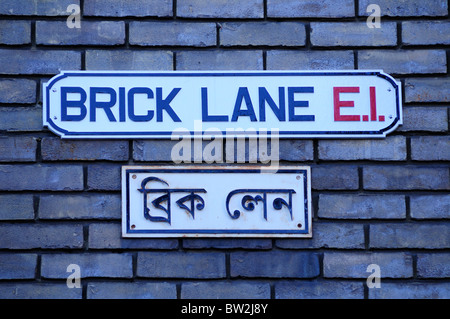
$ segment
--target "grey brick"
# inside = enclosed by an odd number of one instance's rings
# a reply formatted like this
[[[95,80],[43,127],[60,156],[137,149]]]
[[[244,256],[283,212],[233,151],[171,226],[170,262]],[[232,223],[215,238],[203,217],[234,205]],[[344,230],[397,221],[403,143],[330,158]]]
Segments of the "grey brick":
[[[172,161],[171,156],[171,152],[174,145],[178,143],[177,141],[167,140],[137,140],[133,142],[133,159],[136,161]]]
[[[373,190],[407,190],[422,189],[427,190],[450,189],[449,172],[448,167],[434,167],[412,166],[390,166],[369,166],[363,168],[363,181],[364,189]]]
[[[397,42],[396,22],[384,22],[382,28],[368,28],[365,22],[313,22],[311,25],[311,42],[313,46],[362,46],[395,46]]]
[[[6,49],[0,49],[0,74],[56,74],[63,70],[77,70],[81,69],[81,52],[62,50],[28,50]]]
[[[24,79],[0,79],[0,103],[16,103],[27,104],[36,102],[36,82],[32,80]]]
[[[68,28],[65,21],[38,21],[36,24],[36,44],[55,45],[114,45],[123,44],[125,40],[125,25],[123,21],[82,21],[82,28]]]
[[[337,70],[354,69],[354,56],[353,51],[344,50],[342,51],[303,51],[281,50],[271,50],[267,52],[267,69],[270,70]]]
[[[320,272],[318,255],[313,253],[307,252],[281,251],[273,251],[269,252],[233,252],[230,256],[230,273],[231,277],[258,277],[281,278],[312,278],[318,276]]]
[[[71,4],[75,4],[79,6],[81,1],[77,0],[52,0],[40,1],[32,0],[34,1],[26,0],[2,0],[0,3],[0,14],[5,15],[28,15],[51,16],[65,16],[70,14],[67,11],[67,7]]]
[[[330,18],[354,17],[354,2],[351,0],[345,0],[341,1],[337,5],[334,0],[312,1],[284,0],[267,0],[267,13],[268,17],[288,17],[286,18],[304,17],[315,18],[317,17]]]
[[[404,248],[418,248],[435,249],[450,248],[450,228],[448,223],[425,223],[394,224],[374,224],[370,225],[370,248],[395,248],[399,249]]]
[[[90,190],[101,190],[116,191],[121,189],[121,166],[116,164],[92,164],[88,165],[87,172],[87,188]]]
[[[197,238],[194,239],[183,239],[183,248],[190,249],[207,249],[211,248],[222,249],[234,249],[238,248],[249,249],[272,249],[272,239],[233,238],[209,238],[207,239]]]
[[[41,148],[42,159],[45,161],[70,160],[100,160],[121,161],[125,161],[129,159],[128,148],[128,141],[106,140],[87,141],[87,140],[82,141],[76,140],[63,140],[59,138],[50,137],[42,139]]]
[[[381,282],[381,289],[369,289],[369,299],[450,299],[450,283],[448,282],[435,283],[427,282],[416,282],[412,283],[390,282],[385,283]]]
[[[34,137],[20,136],[13,136],[11,137],[0,137],[0,162],[16,161],[17,162],[32,162],[36,161],[36,156],[37,142]]]
[[[320,140],[318,150],[320,159],[325,160],[361,160],[365,159],[370,160],[384,161],[393,160],[406,160],[406,139],[402,136],[390,136],[385,139],[377,140]]]
[[[0,44],[16,45],[23,44],[27,44],[31,43],[31,25],[29,21],[20,21],[2,20],[0,23]],[[0,11],[1,9],[1,3],[0,5]]]
[[[315,220],[313,228],[313,237],[310,239],[303,238],[299,239],[280,239],[276,240],[276,246],[281,248],[292,249],[329,248],[352,249],[364,249],[364,232],[363,225],[358,224],[338,223],[330,223],[316,222]]]
[[[279,140],[279,159],[289,161],[306,161],[314,159],[314,151],[313,142],[310,140],[288,140],[282,139],[284,140]]]
[[[209,281],[205,282],[182,283],[181,288],[181,298],[184,299],[270,299],[270,287],[269,283],[260,283],[236,281],[232,282],[224,282]]]
[[[37,254],[15,254],[7,253],[5,254],[0,254],[0,268],[1,270],[0,275],[0,279],[31,279],[35,277],[35,273],[37,264]]]
[[[198,18],[264,18],[264,13],[263,0],[251,0],[247,1],[233,0],[224,1],[220,0],[212,0],[208,1],[198,0],[177,0],[177,17]]]
[[[417,255],[417,273],[418,277],[423,278],[450,278],[450,254],[446,253],[431,253],[433,254],[426,253],[422,253]]]
[[[380,268],[381,278],[410,278],[413,276],[412,257],[411,255],[401,252],[397,253],[349,252],[325,252],[323,262],[323,275],[327,278],[366,278],[372,273],[367,271],[367,267],[371,264],[377,264]]]
[[[137,260],[137,276],[142,277],[173,278],[223,278],[226,276],[225,263],[225,254],[213,252],[197,252],[193,253],[175,252],[139,252]]]
[[[450,102],[450,79],[446,78],[414,78],[405,80],[405,102]]]
[[[156,282],[152,283],[142,282],[96,282],[94,283],[88,283],[87,290],[87,299],[176,299],[177,295],[176,284],[172,283]]]
[[[445,107],[426,106],[422,107],[418,106],[413,106],[409,107],[403,107],[403,125],[396,130],[404,132],[411,131],[423,131],[440,132],[444,132],[448,130],[448,121],[447,108]]]
[[[220,44],[224,46],[300,46],[304,46],[306,39],[306,33],[304,24],[296,22],[245,22],[241,23],[237,22],[226,22],[220,24]]]
[[[402,195],[356,195],[334,194],[319,194],[319,204],[318,217],[323,218],[352,219],[388,219],[393,218],[404,219],[406,216],[406,208],[405,197]]]
[[[82,299],[82,289],[69,289],[65,283],[61,284],[62,283],[0,283],[0,298],[5,299],[77,299]]]
[[[179,70],[263,70],[263,56],[262,51],[236,50],[231,50],[221,51],[215,50],[213,51],[188,51],[178,52],[176,56],[176,69]]]
[[[443,161],[450,160],[450,136],[415,136],[411,137],[411,159],[421,161],[419,160],[428,161]]]
[[[397,50],[393,51],[387,50],[376,50],[371,51],[360,51],[358,54],[358,67],[361,69],[383,69],[384,72],[391,74],[408,74],[447,73],[447,69],[446,52],[443,50]]]
[[[359,189],[358,168],[355,166],[350,166],[334,165],[332,166],[312,166],[312,189],[340,189],[342,190],[347,189]]]
[[[142,0],[84,0],[83,15],[86,16],[100,16],[125,17],[129,16],[138,17],[144,17],[148,16],[159,17],[168,17],[173,15],[172,2],[171,0],[154,0],[150,3]]]
[[[42,255],[41,266],[41,275],[43,278],[62,279],[67,279],[71,272],[67,272],[67,267],[72,264],[77,264],[80,268],[80,274],[81,278],[96,277],[123,278],[131,278],[133,273],[132,268],[132,254],[102,253],[86,253],[84,254],[51,254]]]
[[[42,131],[42,108],[36,107],[2,107],[0,110],[0,130],[11,131],[11,132],[20,131]]]
[[[129,40],[131,45],[152,46],[187,46],[204,47],[216,45],[216,25],[212,23],[175,22],[137,22],[135,21],[130,23],[130,38]]]
[[[88,241],[89,249],[160,249],[169,250],[178,248],[178,240],[175,238],[140,238],[142,239],[134,238],[121,238],[121,224],[103,223],[101,224],[89,224],[89,239]]]
[[[443,195],[437,194],[432,195],[416,195],[410,197],[410,210],[411,218],[418,219],[450,219],[450,194]]]
[[[0,220],[19,220],[34,219],[34,209],[33,196],[25,194],[5,194],[0,196]]]
[[[86,69],[89,70],[172,70],[173,66],[173,54],[169,51],[133,51],[129,50],[125,51],[94,50],[86,50]]]
[[[402,40],[403,44],[408,45],[446,45],[450,44],[450,22],[446,21],[406,21],[402,23]]]
[[[448,14],[447,0],[429,0],[425,2],[420,0],[410,0],[406,2],[402,1],[394,0],[378,0],[376,4],[380,6],[382,16],[399,16],[403,17],[414,16],[444,16]],[[367,8],[370,4],[375,3],[371,0],[359,0],[359,15],[364,16],[371,14],[371,10],[369,13],[366,12]]]
[[[42,219],[120,219],[121,215],[121,200],[120,195],[92,194],[87,195],[41,195],[39,203],[39,218]]]
[[[327,281],[290,281],[286,282],[282,281],[282,282],[275,283],[275,298],[278,299],[364,299],[364,288],[362,283],[351,282]]]
[[[0,189],[3,190],[19,191],[26,190],[49,190],[74,191],[83,189],[83,171],[82,166],[68,165],[39,165],[0,165]]]
[[[60,225],[50,224],[0,224],[0,248],[11,249],[31,249],[35,248],[50,249],[69,248],[67,249],[80,248],[83,246],[83,230],[81,225],[74,224],[68,225],[58,224]]]

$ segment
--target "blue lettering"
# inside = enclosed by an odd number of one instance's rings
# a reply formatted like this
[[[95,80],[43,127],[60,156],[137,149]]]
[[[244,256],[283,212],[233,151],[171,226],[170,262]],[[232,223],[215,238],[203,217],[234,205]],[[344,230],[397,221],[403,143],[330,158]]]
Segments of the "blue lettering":
[[[174,88],[164,100],[162,97],[162,88],[156,88],[156,98],[157,102],[156,104],[157,118],[157,122],[162,122],[163,120],[162,111],[164,110],[167,112],[174,122],[181,122],[180,118],[177,115],[170,106],[170,103],[178,93],[181,89],[182,88]]]
[[[149,88],[145,87],[137,87],[135,88],[131,88],[128,92],[128,115],[131,120],[135,122],[140,122],[149,121],[153,118],[154,114],[154,111],[150,110],[148,111],[146,115],[136,115],[134,112],[134,94],[147,94],[147,97],[150,99],[154,97],[153,91]]]
[[[61,87],[61,121],[80,121],[84,119],[87,113],[87,110],[85,104],[87,97],[86,92],[82,88],[78,87]],[[75,108],[80,108],[80,115],[67,115],[67,109],[68,107]],[[80,93],[80,100],[67,100],[67,93]]]
[[[294,94],[297,93],[314,93],[314,87],[288,87],[288,99],[289,117],[289,121],[314,121],[316,116],[312,115],[296,115],[295,112],[295,108],[298,107],[308,107],[310,102],[306,101],[296,101],[295,98]]]
[[[237,96],[231,121],[237,121],[238,117],[241,116],[249,116],[252,122],[257,121],[257,120],[248,90],[248,88],[244,87],[240,87],[238,91],[238,95]],[[247,110],[241,110],[242,102],[244,100],[247,107]]]
[[[90,87],[90,121],[95,123],[96,119],[96,108],[103,108],[110,122],[117,122],[110,108],[116,104],[116,93],[114,89],[107,87]],[[110,95],[110,101],[105,102],[96,100],[96,93],[105,93]]]
[[[266,88],[263,87],[259,87],[259,105],[260,121],[266,121],[265,103],[267,103],[270,107],[276,116],[280,121],[285,121],[285,94],[284,87],[279,87],[279,105],[278,108],[274,101],[269,94]]]
[[[205,122],[227,122],[228,120],[228,116],[224,115],[209,115],[208,112],[208,103],[207,88],[203,87],[201,88],[202,112],[202,121]]]

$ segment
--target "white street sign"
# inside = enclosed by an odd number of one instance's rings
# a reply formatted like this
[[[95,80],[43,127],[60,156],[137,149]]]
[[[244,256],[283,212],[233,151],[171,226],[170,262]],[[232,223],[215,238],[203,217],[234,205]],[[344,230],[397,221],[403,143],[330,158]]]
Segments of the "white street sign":
[[[43,88],[43,122],[50,130],[64,138],[170,138],[172,134],[209,137],[217,135],[257,137],[260,132],[278,133],[281,138],[367,138],[384,137],[402,123],[401,84],[381,71],[356,70],[352,71],[173,71],[160,72],[118,71],[65,71],[52,78]]]
[[[311,220],[311,200],[310,167],[288,166],[279,168],[276,173],[266,173],[267,167],[255,166],[122,166],[122,237],[312,237]]]

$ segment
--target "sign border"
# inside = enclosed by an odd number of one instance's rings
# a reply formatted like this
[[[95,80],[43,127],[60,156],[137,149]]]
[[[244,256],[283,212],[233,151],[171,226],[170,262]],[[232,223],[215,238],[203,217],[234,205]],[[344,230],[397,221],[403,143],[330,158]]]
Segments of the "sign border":
[[[285,166],[281,167],[274,173],[270,167],[260,166],[171,166],[147,166],[125,165],[121,169],[122,183],[122,237],[127,238],[155,238],[178,237],[200,238],[205,237],[226,238],[249,237],[306,238],[312,238],[312,209],[311,186],[311,168],[308,166]],[[148,173],[154,173],[174,172],[187,173],[257,173],[271,175],[269,174],[288,173],[299,173],[305,176],[303,183],[304,191],[305,228],[300,230],[279,230],[275,229],[263,230],[254,230],[250,229],[242,230],[204,229],[172,230],[135,230],[131,229],[130,220],[130,200],[129,179],[131,174],[136,173]]]
[[[145,132],[70,132],[56,125],[50,117],[50,106],[49,101],[51,87],[58,81],[69,76],[103,76],[107,77],[112,76],[132,76],[189,77],[218,76],[216,77],[229,76],[334,76],[338,75],[342,76],[361,75],[381,77],[390,83],[394,87],[396,94],[396,115],[394,121],[389,126],[377,131],[279,131],[277,134],[279,138],[299,139],[306,138],[383,138],[402,124],[402,102],[401,83],[396,81],[393,77],[380,70],[316,71],[271,71],[266,70],[262,71],[62,71],[47,82],[43,84],[43,125],[62,138],[71,138],[75,139],[86,138],[109,139],[170,139],[172,132],[151,131]],[[254,133],[245,132],[233,132],[233,136],[239,136],[252,138],[260,136],[258,132]],[[190,137],[197,138],[211,138],[215,136],[198,132],[190,131]],[[269,129],[265,135],[270,136],[272,134]],[[177,134],[177,138],[183,135]],[[228,133],[223,130],[222,134]]]

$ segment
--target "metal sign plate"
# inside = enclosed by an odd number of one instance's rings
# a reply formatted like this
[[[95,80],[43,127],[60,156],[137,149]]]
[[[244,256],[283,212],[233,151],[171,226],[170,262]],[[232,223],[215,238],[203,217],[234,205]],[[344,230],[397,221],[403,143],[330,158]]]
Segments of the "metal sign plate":
[[[311,201],[310,168],[301,166],[290,166],[282,167],[275,173],[267,173],[265,167],[252,166],[122,166],[122,237],[311,237]]]
[[[218,135],[257,137],[260,132],[278,135],[282,138],[360,138],[384,137],[402,123],[401,84],[381,71],[349,71],[184,71],[150,72],[128,71],[65,71],[51,79],[43,88],[43,123],[51,130],[64,138],[170,138],[172,134],[209,137]]]

